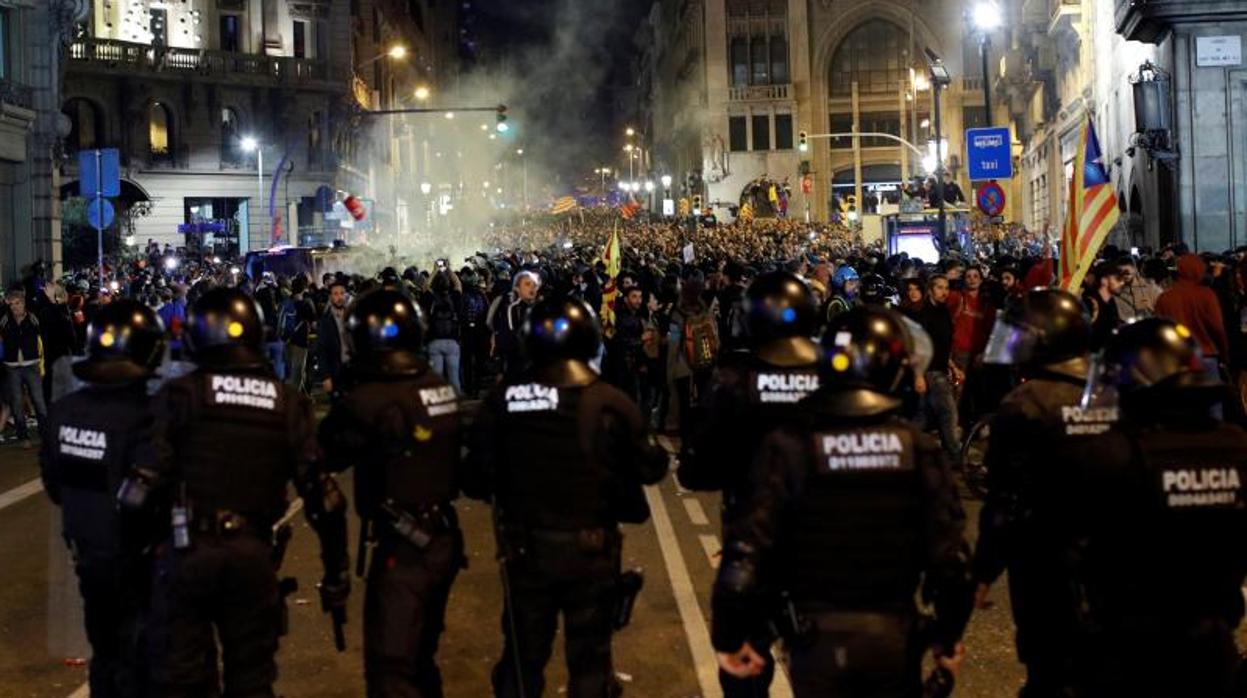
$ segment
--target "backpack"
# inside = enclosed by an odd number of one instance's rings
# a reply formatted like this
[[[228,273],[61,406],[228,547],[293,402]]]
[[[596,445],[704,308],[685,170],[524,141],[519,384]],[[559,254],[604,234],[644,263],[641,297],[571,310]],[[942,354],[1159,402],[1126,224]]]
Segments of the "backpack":
[[[483,294],[479,292],[466,292],[463,298],[465,321],[469,327],[476,327],[484,325],[484,322],[489,310],[488,302]]]
[[[683,326],[683,334],[685,346],[685,353],[689,366],[695,369],[705,369],[713,367],[719,351],[720,346],[716,323],[710,313],[704,311],[695,315],[686,317]]]
[[[299,318],[297,303],[294,299],[288,299],[282,304],[278,319],[277,327],[279,339],[284,342],[289,342],[299,330],[303,322]]]
[[[440,296],[434,303],[431,310],[431,320],[430,325],[432,339],[457,339],[459,332],[459,322],[453,304],[447,296]]]

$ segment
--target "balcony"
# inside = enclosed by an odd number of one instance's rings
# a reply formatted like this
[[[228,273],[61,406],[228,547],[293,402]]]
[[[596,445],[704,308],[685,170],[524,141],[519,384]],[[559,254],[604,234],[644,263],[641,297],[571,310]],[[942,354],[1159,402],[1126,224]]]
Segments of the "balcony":
[[[963,93],[973,93],[982,92],[983,88],[983,78],[980,76],[963,76],[961,79],[961,88]]]
[[[1192,23],[1207,23],[1241,21],[1247,18],[1247,5],[1240,0],[1151,0],[1145,3],[1134,0],[1114,0],[1114,18],[1117,32],[1128,40],[1159,44],[1167,35],[1175,22]]]
[[[1048,35],[1056,37],[1070,36],[1077,38],[1082,15],[1082,0],[1051,0],[1051,8],[1048,29]]]
[[[776,101],[789,99],[791,84],[778,84],[777,85],[733,86],[729,88],[729,102],[757,101]]]
[[[220,51],[164,47],[106,39],[89,38],[71,43],[69,55],[71,66],[108,71],[135,73],[147,72],[253,82],[302,83],[326,80],[328,70],[325,61]]]

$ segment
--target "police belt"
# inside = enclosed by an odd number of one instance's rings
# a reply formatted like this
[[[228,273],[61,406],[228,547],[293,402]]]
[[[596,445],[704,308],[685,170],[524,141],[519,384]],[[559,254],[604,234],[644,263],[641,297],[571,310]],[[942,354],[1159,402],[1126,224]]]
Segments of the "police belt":
[[[419,531],[431,537],[458,529],[457,513],[452,504],[448,502],[415,506],[402,506],[395,504],[389,504],[390,508],[400,517],[405,518],[418,527]],[[408,536],[401,532],[401,522],[394,516],[383,511],[381,515],[386,524],[379,533],[383,537],[395,537],[407,540]]]
[[[255,523],[243,515],[227,510],[217,510],[206,514],[196,512],[191,527],[195,534],[220,537],[231,537],[243,534],[250,535],[270,542],[272,538],[272,525],[266,526]]]
[[[620,531],[616,528],[589,528],[570,530],[540,529],[527,529],[527,533],[531,540],[537,543],[548,544],[554,546],[572,546],[584,550],[606,550],[609,544],[614,544],[622,540]]]

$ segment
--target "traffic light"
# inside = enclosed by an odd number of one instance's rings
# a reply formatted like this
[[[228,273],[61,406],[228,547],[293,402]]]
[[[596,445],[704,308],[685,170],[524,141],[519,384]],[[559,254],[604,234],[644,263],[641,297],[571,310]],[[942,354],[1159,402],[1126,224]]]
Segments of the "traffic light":
[[[799,132],[798,150],[801,152],[807,152],[809,147],[808,142],[808,133],[803,130]]]
[[[504,105],[499,105],[497,109],[496,122],[496,130],[500,133],[505,133],[509,130],[509,126],[507,122],[507,107]]]
[[[702,207],[702,197],[700,194],[696,194],[692,197],[693,215],[700,215]]]

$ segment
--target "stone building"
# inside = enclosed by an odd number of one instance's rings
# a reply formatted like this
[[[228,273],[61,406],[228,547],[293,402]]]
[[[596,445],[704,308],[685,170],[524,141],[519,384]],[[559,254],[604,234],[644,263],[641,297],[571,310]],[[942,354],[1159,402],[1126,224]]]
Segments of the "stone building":
[[[656,75],[637,82],[653,86],[641,99],[654,174],[670,174],[683,185],[691,173],[708,201],[735,205],[748,183],[760,177],[789,184],[794,194],[789,215],[826,219],[832,199],[893,197],[903,181],[925,174],[921,162],[934,152],[933,96],[924,48],[941,57],[955,79],[942,94],[942,129],[950,174],[966,188],[962,139],[964,128],[986,124],[977,41],[963,2],[927,0],[659,0],[642,27],[653,36],[637,42],[655,54],[637,65],[652,65]],[[824,134],[853,132],[882,133],[905,140],[914,147],[887,137],[827,138]],[[811,134],[808,153],[797,150],[801,131]],[[802,171],[810,172],[810,194],[801,194]]]
[[[132,226],[115,234],[130,244],[145,245],[148,240],[227,255],[268,246],[273,243],[325,243],[341,235],[338,222],[325,219],[326,206],[350,193],[369,203],[369,230],[395,230],[397,202],[378,183],[393,180],[384,170],[396,166],[387,143],[376,143],[363,112],[399,104],[401,97],[451,71],[454,28],[440,27],[446,13],[427,0],[184,0],[180,2],[92,0],[90,15],[80,24],[69,51],[61,106],[69,124],[64,141],[62,197],[77,195],[77,150],[114,146],[121,150],[123,183],[119,206]]]

